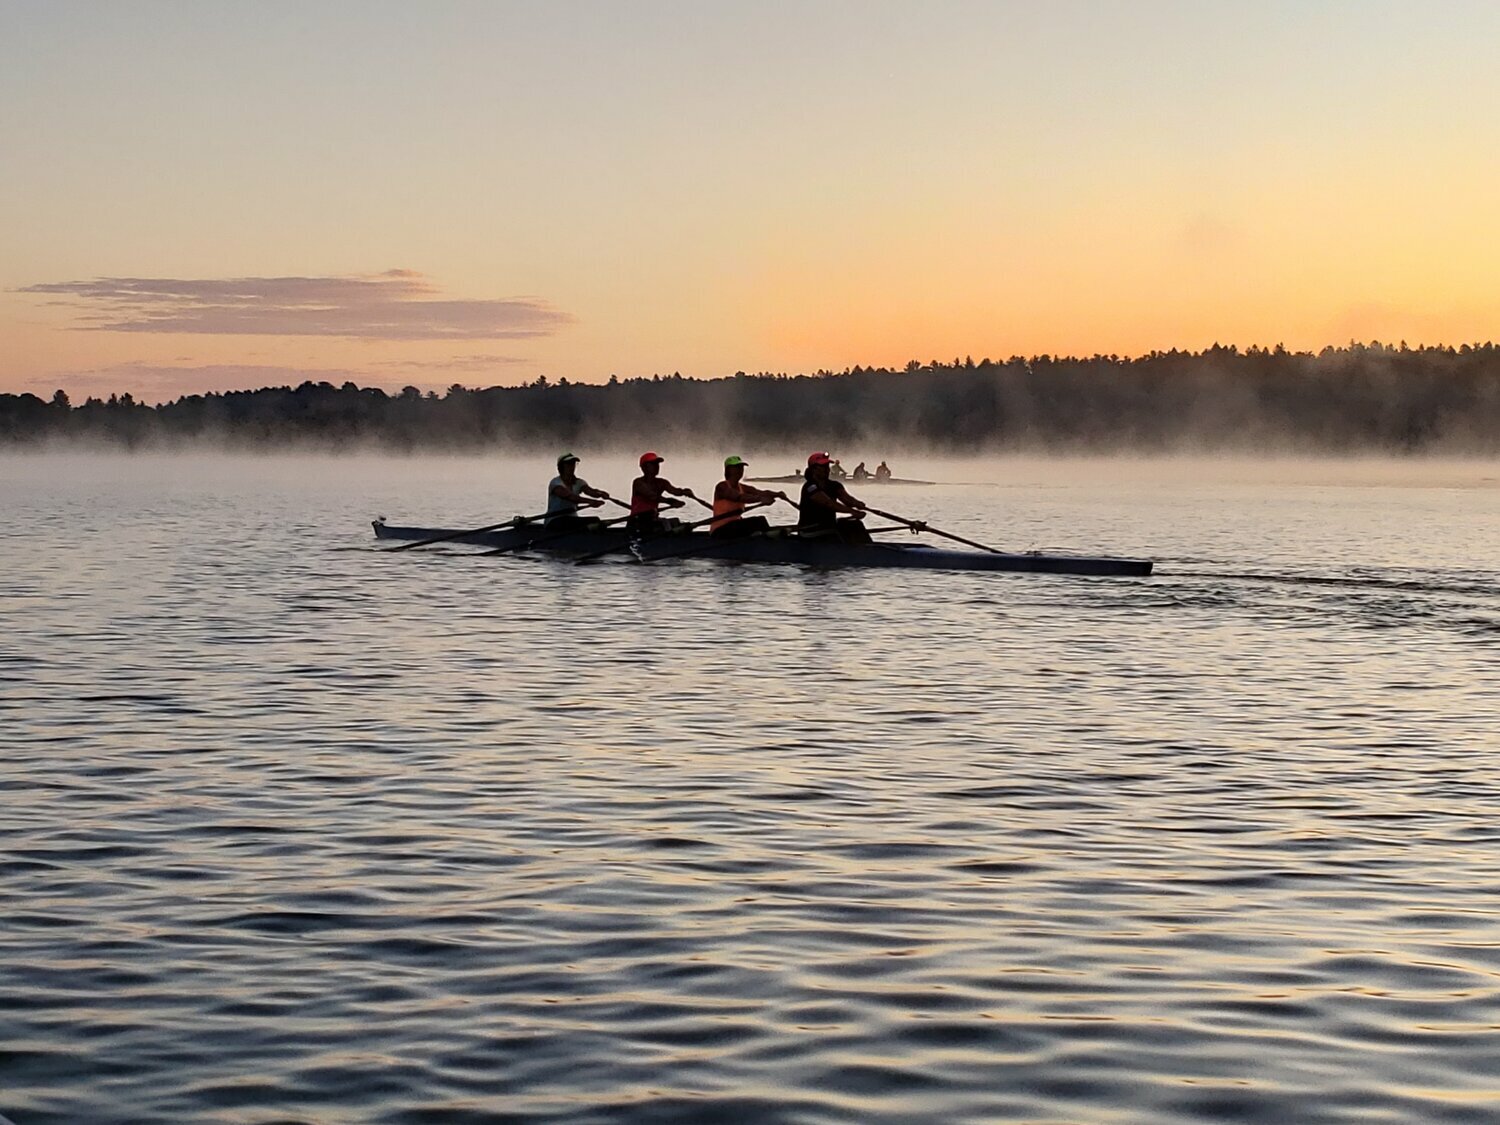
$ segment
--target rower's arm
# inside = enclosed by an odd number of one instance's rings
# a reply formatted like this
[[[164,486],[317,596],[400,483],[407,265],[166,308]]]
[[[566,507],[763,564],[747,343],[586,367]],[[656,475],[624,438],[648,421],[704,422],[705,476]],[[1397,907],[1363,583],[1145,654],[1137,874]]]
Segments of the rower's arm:
[[[580,493],[604,499],[613,499],[607,491],[589,486],[580,489]]]
[[[838,512],[845,512],[856,515],[862,513],[866,505],[852,496],[845,488],[839,488],[836,493],[823,488],[819,488],[811,494],[812,500],[822,506],[830,508]]]

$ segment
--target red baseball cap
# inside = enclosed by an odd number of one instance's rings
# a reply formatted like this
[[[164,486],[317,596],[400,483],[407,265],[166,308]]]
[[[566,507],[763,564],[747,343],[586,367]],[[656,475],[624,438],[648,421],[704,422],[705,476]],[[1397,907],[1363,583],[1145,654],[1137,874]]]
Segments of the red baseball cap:
[[[646,463],[656,462],[661,462],[665,459],[655,452],[646,452],[641,455],[639,462],[643,467]]]
[[[814,452],[808,458],[808,466],[830,464],[830,456],[825,452]]]

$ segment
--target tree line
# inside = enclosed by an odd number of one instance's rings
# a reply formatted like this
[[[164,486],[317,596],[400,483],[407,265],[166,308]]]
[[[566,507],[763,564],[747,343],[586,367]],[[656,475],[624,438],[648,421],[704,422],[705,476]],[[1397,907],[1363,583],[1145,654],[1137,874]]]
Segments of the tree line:
[[[74,404],[63,389],[51,396],[0,394],[0,445],[11,447],[70,440],[145,449],[198,442],[232,446],[372,447],[396,451],[467,451],[498,447],[548,450],[575,445],[691,444],[750,448],[874,446],[959,453],[1282,449],[1297,452],[1500,453],[1500,345],[1414,348],[1374,342],[1308,352],[1217,345],[1203,351],[1155,351],[1142,356],[963,358],[792,375],[764,372],[705,379],[657,374],[590,385],[541,377],[527,385],[473,389],[454,384],[444,395],[408,386],[394,395],[374,387],[323,382],[182,397],[155,406],[126,394]]]

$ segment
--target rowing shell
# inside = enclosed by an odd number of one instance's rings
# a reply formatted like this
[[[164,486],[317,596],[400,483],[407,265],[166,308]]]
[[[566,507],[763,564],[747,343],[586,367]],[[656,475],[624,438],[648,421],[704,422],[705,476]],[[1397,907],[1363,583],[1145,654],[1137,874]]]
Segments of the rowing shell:
[[[1110,576],[1150,576],[1154,564],[1149,560],[1022,553],[992,553],[943,549],[919,545],[883,543],[860,545],[829,539],[812,539],[795,536],[717,540],[702,532],[685,532],[646,539],[632,547],[624,530],[608,529],[553,536],[538,526],[465,535],[439,528],[392,526],[379,519],[372,523],[377,539],[417,541],[455,535],[451,542],[511,550],[533,549],[564,555],[583,555],[619,549],[624,556],[627,548],[643,561],[664,560],[680,556],[751,563],[800,564],[823,568],[846,567],[994,571]]]

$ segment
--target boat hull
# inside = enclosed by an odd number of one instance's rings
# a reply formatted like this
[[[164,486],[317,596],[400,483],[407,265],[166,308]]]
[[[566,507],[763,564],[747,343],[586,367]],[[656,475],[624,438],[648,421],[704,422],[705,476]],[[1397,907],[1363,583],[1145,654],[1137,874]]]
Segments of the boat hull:
[[[882,543],[859,545],[794,536],[715,540],[703,532],[687,532],[648,539],[632,548],[623,530],[605,530],[554,536],[539,528],[499,530],[455,537],[449,542],[516,551],[530,549],[556,554],[578,556],[617,550],[649,562],[685,557],[752,563],[797,564],[823,568],[850,567],[990,571],[1109,576],[1148,576],[1152,573],[1152,561],[1117,558],[950,550],[918,545]],[[373,525],[378,539],[416,541],[454,534],[441,528],[393,526],[377,520]]]

